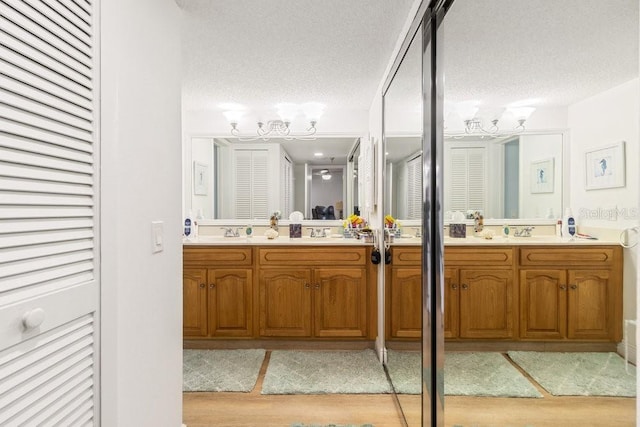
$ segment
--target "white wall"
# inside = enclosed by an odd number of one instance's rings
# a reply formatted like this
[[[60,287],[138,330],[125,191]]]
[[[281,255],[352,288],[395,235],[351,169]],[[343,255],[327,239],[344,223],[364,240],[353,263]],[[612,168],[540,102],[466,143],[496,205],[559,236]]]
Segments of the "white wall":
[[[559,209],[562,205],[563,177],[562,173],[563,151],[563,134],[545,135],[530,134],[530,135],[520,135],[520,218],[549,218],[548,209],[552,209],[550,218],[561,218],[563,213]],[[542,160],[552,160],[553,166],[553,178],[553,192],[532,193],[532,162],[544,161]]]
[[[594,234],[610,232],[615,238],[623,228],[637,226],[640,222],[639,194],[640,178],[638,170],[640,127],[638,119],[640,115],[640,79],[633,80],[572,105],[568,108],[568,121],[571,133],[570,162],[571,189],[569,202],[577,221],[579,229],[594,230]],[[626,185],[622,187],[587,191],[585,187],[585,151],[608,145],[619,141],[625,141],[626,157]],[[625,249],[624,257],[623,304],[623,319],[637,319],[638,249],[637,245],[634,249]],[[636,341],[631,342],[631,334],[630,343],[635,355]]]
[[[179,10],[173,0],[113,0],[101,2],[101,190],[100,194],[101,232],[101,394],[101,426],[181,426],[182,356],[181,215],[181,169],[180,104],[181,94]],[[151,254],[151,222],[155,220],[164,221],[164,252]]]

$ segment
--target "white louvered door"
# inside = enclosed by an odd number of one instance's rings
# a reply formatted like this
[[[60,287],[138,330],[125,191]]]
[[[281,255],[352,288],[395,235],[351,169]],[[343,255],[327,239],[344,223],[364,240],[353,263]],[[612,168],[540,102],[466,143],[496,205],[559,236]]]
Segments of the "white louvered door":
[[[268,205],[268,150],[234,150],[233,154],[234,166],[234,205],[235,213],[234,218],[240,219],[269,218]]]
[[[406,202],[407,204],[406,219],[420,219],[422,216],[422,156],[420,154],[406,163],[407,176],[407,198]]]
[[[450,171],[450,177],[445,184],[445,192],[447,193],[445,211],[460,211],[464,213],[468,210],[479,211],[483,212],[486,210],[487,190],[487,183],[486,150],[484,147],[471,148],[465,147],[455,147],[448,150],[445,154],[445,163],[448,171]]]
[[[0,0],[0,426],[61,425],[98,425],[98,359],[97,354],[99,289],[97,261],[96,226],[96,72],[94,67],[96,54],[94,27],[96,3],[88,0]]]
[[[281,190],[281,210],[282,218],[288,219],[293,210],[293,168],[291,160],[285,155],[282,157],[281,168],[281,183],[282,181]]]

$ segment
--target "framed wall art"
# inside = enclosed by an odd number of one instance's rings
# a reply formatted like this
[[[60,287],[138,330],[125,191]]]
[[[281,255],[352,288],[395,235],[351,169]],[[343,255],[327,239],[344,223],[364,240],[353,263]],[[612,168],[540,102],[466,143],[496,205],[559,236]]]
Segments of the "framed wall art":
[[[585,153],[586,190],[592,190],[621,187],[625,187],[625,151],[624,140],[620,142],[607,146],[591,150]]]
[[[530,189],[531,193],[554,193],[554,158],[548,158],[550,159],[539,160],[531,162],[531,167],[530,176],[531,182]]]
[[[208,165],[200,162],[194,161],[194,169],[193,167],[194,175],[194,182],[193,187],[195,195],[207,195],[208,191]]]

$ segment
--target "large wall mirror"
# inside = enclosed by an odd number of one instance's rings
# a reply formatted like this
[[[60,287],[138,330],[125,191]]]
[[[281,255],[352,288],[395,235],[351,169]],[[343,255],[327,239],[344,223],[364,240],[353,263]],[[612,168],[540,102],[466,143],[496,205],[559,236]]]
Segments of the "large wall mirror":
[[[445,93],[437,110],[442,109],[443,124],[443,203],[441,207],[445,222],[455,212],[482,211],[489,225],[511,224],[552,225],[562,214],[572,192],[572,200],[596,200],[607,204],[605,196],[600,201],[595,193],[584,199],[585,177],[579,173],[584,164],[584,153],[593,146],[614,139],[619,129],[628,127],[607,111],[591,114],[585,106],[595,110],[594,99],[621,102],[613,108],[628,109],[625,99],[618,98],[620,88],[638,78],[637,2],[618,2],[612,7],[602,9],[596,1],[589,8],[579,1],[554,2],[490,1],[456,0],[451,2],[437,34],[436,61],[444,72],[444,80],[436,82],[436,94]],[[408,222],[414,218],[410,193],[424,174],[411,175],[412,165],[421,155],[421,68],[419,43],[414,40],[407,50],[384,96],[384,138],[386,157],[384,196],[384,211]],[[414,299],[406,298],[404,321],[412,321],[408,310],[420,311],[421,288],[413,289]],[[465,337],[453,335],[445,346],[448,351],[473,349]],[[407,290],[416,284],[409,271],[398,280],[392,266],[386,270],[392,274],[384,280],[399,283]],[[419,337],[413,340],[408,335],[403,339],[386,339],[387,350],[421,343]],[[417,404],[405,394],[400,401],[405,414],[416,413],[409,405]],[[600,120],[602,116],[611,122],[596,126],[590,122]],[[407,425],[420,425],[420,419],[407,419]],[[408,239],[395,239],[394,245],[408,244]],[[429,273],[426,269],[416,269],[414,276]],[[444,297],[444,307],[455,298]],[[456,420],[464,418],[459,407]],[[423,350],[427,358],[430,349],[426,345]],[[394,360],[388,359],[389,371]]]
[[[272,139],[268,141],[242,141],[232,138],[199,136],[191,138],[190,151],[185,162],[185,209],[195,215],[201,214],[204,219],[265,221],[277,210],[286,220],[293,211],[303,212],[305,220],[338,221],[359,210],[358,162],[360,138],[355,137],[325,138],[319,137],[314,140],[298,140]]]

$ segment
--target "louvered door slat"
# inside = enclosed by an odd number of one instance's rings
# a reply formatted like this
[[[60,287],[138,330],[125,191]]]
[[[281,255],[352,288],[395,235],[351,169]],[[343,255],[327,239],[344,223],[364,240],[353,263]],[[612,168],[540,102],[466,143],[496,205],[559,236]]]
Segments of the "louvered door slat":
[[[79,4],[72,0],[59,0],[57,1],[86,24],[90,26],[91,24],[91,14],[90,10],[82,7]]]
[[[82,101],[79,97],[72,96],[70,100],[59,97],[68,93],[53,85],[49,84],[49,91],[38,90],[28,85],[23,84],[19,80],[0,73],[0,88],[3,88],[5,92],[9,92],[28,99],[45,106],[51,107],[72,117],[76,117],[90,123],[92,119],[92,114],[89,106],[86,101]],[[4,69],[11,69],[24,77],[25,73],[0,61],[0,70]],[[80,100],[84,106],[74,102]]]
[[[81,173],[89,175],[93,173],[92,165],[81,162],[71,161],[33,153],[23,152],[17,150],[9,149],[0,146],[0,157],[6,162],[17,164],[26,165],[71,172]]]
[[[92,388],[94,383],[91,377],[91,370],[87,369],[83,374],[73,378],[68,382],[60,387],[57,391],[59,395],[50,394],[33,406],[36,415],[24,420],[23,424],[28,425],[44,425],[42,424],[59,425],[57,420],[64,418],[93,397],[93,392]],[[26,418],[25,414],[16,420]],[[55,415],[51,415],[51,410],[55,410]]]
[[[0,175],[0,190],[7,190],[29,192],[33,193],[40,192],[44,192],[54,194],[63,194],[84,195],[93,196],[93,187],[85,185],[67,184],[46,181],[6,178],[2,178]]]
[[[12,206],[0,205],[0,220],[6,219],[27,218],[57,218],[86,217],[93,217],[93,211],[91,207],[81,206],[67,206],[63,207],[59,206]]]
[[[19,11],[24,12],[36,22],[40,23],[47,31],[61,39],[70,46],[72,46],[89,57],[92,57],[91,47],[91,41],[89,36],[70,24],[59,15],[55,13],[51,13],[51,9],[43,3],[37,0],[23,0],[20,2],[28,4],[29,8],[23,8]],[[13,7],[17,1],[11,3]]]
[[[73,3],[80,8],[85,11],[88,16],[92,16],[91,6],[92,2],[88,0],[71,0],[70,3]]]
[[[79,228],[92,228],[94,225],[93,219],[89,218],[77,218],[71,219],[53,218],[49,218],[45,220],[27,220],[23,219],[15,220],[9,220],[0,222],[0,234],[9,233],[20,233],[44,231],[67,230]],[[0,262],[1,262],[3,254],[0,253]]]
[[[85,100],[91,100],[91,88],[83,86],[69,79],[26,57],[22,56],[14,51],[0,44],[0,56],[6,62],[22,70],[28,70],[33,75],[38,76],[44,80],[64,89],[69,92],[78,96]]]
[[[24,112],[31,114],[37,114],[40,118],[50,120],[55,124],[64,129],[68,128],[77,132],[84,132],[82,135],[87,132],[92,132],[93,128],[92,123],[89,121],[67,113],[62,111],[58,108],[49,105],[43,104],[23,96],[20,96],[9,91],[0,89],[0,98],[4,104],[17,108]]]
[[[61,414],[60,418],[55,418],[61,420],[56,424],[63,426],[90,426],[94,424],[91,421],[93,417],[91,411],[92,405],[92,401],[80,401],[65,409],[69,412],[65,414]]]
[[[59,242],[52,242],[55,244],[44,244],[22,247],[9,251],[0,252],[0,263],[6,263],[21,260],[25,260],[50,256],[77,251],[85,250],[93,248],[93,243],[91,239],[82,239],[82,240]]]
[[[77,0],[0,0],[0,409],[0,425],[91,425],[96,415],[96,339],[98,331],[94,322],[99,305],[99,288],[95,273],[97,249],[94,240],[96,224],[94,210],[97,200],[94,184],[97,170],[94,159],[96,137],[95,116],[98,104],[95,89],[93,6],[88,2]],[[25,320],[28,313],[44,313],[40,324],[29,328]]]
[[[0,376],[3,380],[0,384],[0,407],[4,408],[0,413],[0,425],[36,425],[27,422],[35,416],[50,417],[55,414],[64,403],[65,396],[77,398],[80,393],[84,393],[92,382],[93,372],[93,322],[91,317],[83,317],[32,339],[27,352],[11,349],[0,352]]]
[[[93,263],[90,261],[60,266],[50,269],[35,271],[29,273],[17,276],[12,276],[0,282],[0,292],[6,292],[23,287],[35,285],[59,278],[93,270]]]
[[[91,254],[86,251],[80,251],[76,252],[68,253],[53,256],[49,256],[43,259],[34,259],[30,261],[22,261],[18,263],[0,265],[0,275],[5,276],[12,276],[24,274],[39,269],[55,267],[59,265],[64,265],[71,264],[92,259],[91,258]]]
[[[28,71],[8,61],[8,58],[4,58],[3,53],[8,51],[0,46],[0,73],[19,83],[37,87],[45,93],[59,98],[62,100],[75,105],[88,111],[92,111],[92,105],[91,100],[65,88],[47,80],[35,72],[37,70]]]
[[[73,58],[90,68],[92,64],[91,60],[92,54],[90,47],[78,40],[66,31],[62,29],[47,17],[43,15],[25,2],[21,0],[3,0],[3,7],[8,6],[19,14],[21,20],[11,19],[15,22],[28,30],[39,38],[46,41],[59,50],[63,54]]]
[[[78,63],[70,59],[67,59],[74,62],[68,65],[61,61],[52,49],[54,48],[44,41],[39,39],[32,34],[17,25],[6,18],[2,17],[3,30],[7,33],[5,37],[12,37],[5,42],[12,50],[17,51],[22,55],[50,70],[77,82],[88,88],[92,87],[90,68],[83,67],[79,70],[74,67]]]
[[[82,19],[75,13],[70,10],[62,3],[58,0],[40,0],[57,13],[58,16],[72,25],[70,27],[64,23],[65,28],[70,29],[70,32],[78,35],[78,39],[83,40],[85,43],[90,44],[86,37],[91,35],[91,30],[90,23],[86,20]],[[74,12],[79,12],[83,15],[87,14],[77,10]]]
[[[77,173],[45,168],[41,168],[36,166],[17,165],[12,163],[0,162],[0,175],[16,178],[25,178],[43,181],[60,182],[65,182],[69,184],[79,184],[92,185],[92,176],[87,174]]]
[[[77,330],[75,334],[62,337],[60,341],[56,342],[49,348],[37,348],[36,351],[30,352],[8,364],[0,368],[0,374],[8,379],[0,386],[1,393],[0,404],[7,406],[19,398],[26,400],[33,399],[33,396],[26,396],[30,389],[38,388],[61,374],[68,375],[67,371],[74,368],[82,370],[82,366],[77,366],[78,361],[86,358],[92,354],[92,348],[91,327],[87,334],[86,329],[84,335],[79,335]]]

